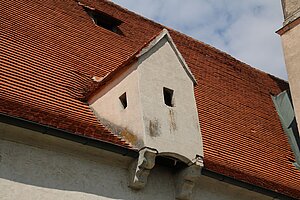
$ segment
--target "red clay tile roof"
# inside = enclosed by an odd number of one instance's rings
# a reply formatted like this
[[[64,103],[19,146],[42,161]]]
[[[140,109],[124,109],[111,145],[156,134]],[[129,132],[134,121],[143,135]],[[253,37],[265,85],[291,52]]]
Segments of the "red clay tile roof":
[[[82,135],[128,147],[129,145],[117,135],[112,133],[99,123],[87,104],[81,101],[90,85],[91,77],[95,76],[102,77],[115,69],[123,63],[156,34],[160,32],[164,27],[113,4],[102,0],[80,1],[123,21],[119,28],[125,36],[118,35],[100,27],[95,26],[92,21],[75,0],[58,1],[50,0],[39,1],[35,0],[28,1],[20,0],[18,1],[1,1],[0,8],[0,112],[6,114],[22,118]],[[205,168],[212,171],[296,198],[300,199],[300,172],[292,164],[294,157],[282,128],[269,93],[277,94],[289,87],[287,83],[275,77],[255,69],[214,48],[175,31],[169,28],[171,36],[198,81],[195,91],[204,146]]]

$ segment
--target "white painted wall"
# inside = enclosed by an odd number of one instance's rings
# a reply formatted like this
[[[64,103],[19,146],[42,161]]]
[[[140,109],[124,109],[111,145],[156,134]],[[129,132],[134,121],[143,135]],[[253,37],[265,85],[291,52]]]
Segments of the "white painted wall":
[[[194,93],[194,86],[192,81],[185,71],[177,56],[166,38],[163,38],[158,44],[139,59],[140,85],[141,102],[143,110],[143,118],[145,126],[145,143],[147,146],[156,148],[160,152],[169,152],[176,153],[192,160],[197,155],[203,156],[202,147],[202,141],[200,131],[199,122]],[[174,107],[167,106],[164,102],[163,91],[163,86],[174,90]],[[157,130],[153,130],[150,126],[150,124],[156,124]]]
[[[298,130],[300,127],[300,83],[299,79],[300,75],[300,39],[299,41],[300,35],[300,25],[299,25],[284,33],[281,37],[283,46],[285,61],[291,93],[294,108],[297,122],[298,126]]]
[[[174,175],[169,168],[157,166],[151,171],[146,188],[140,191],[134,191],[127,187],[127,182],[128,174],[127,167],[133,158],[125,157],[120,155],[46,135],[20,128],[0,123],[0,200],[33,200],[37,199],[50,200],[63,200],[67,199],[78,200],[101,200],[105,199],[146,200],[160,199],[165,200],[174,200]],[[194,200],[211,200],[215,199],[230,200],[234,199],[247,200],[261,199],[262,200],[270,200],[272,198],[241,188],[234,186],[203,176],[195,188],[195,193]]]
[[[179,58],[165,36],[159,42],[143,55],[138,58],[138,61],[131,66],[123,73],[119,76],[114,78],[114,81],[109,83],[90,101],[91,107],[103,123],[113,129],[116,129],[122,136],[139,149],[145,146],[157,149],[160,153],[178,158],[186,162],[193,160],[198,155],[203,156],[203,149],[198,116],[194,94],[194,87],[193,82],[186,72]],[[163,87],[174,90],[174,107],[167,106],[164,102]],[[120,103],[119,98],[125,91],[127,95],[128,107],[124,110]]]
[[[134,146],[140,147],[144,147],[144,127],[142,113],[142,109],[140,99],[139,78],[139,74],[137,70],[137,65],[135,64],[128,67],[128,70],[123,73],[119,76],[114,78],[114,80],[105,86],[91,101],[90,107],[94,110],[94,112],[103,124],[110,128],[114,133],[119,133],[129,142]],[[119,99],[120,96],[126,92],[128,108],[124,109]]]

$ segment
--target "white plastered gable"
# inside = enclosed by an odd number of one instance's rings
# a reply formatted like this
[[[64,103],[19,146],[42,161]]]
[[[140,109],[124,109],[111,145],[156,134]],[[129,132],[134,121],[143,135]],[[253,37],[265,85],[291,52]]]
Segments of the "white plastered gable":
[[[194,77],[173,41],[167,30],[163,30],[157,37],[152,40],[149,44],[136,54],[135,61],[128,66],[119,74],[111,78],[90,102],[90,106],[99,118],[101,122],[110,128],[110,129],[124,138],[140,151],[140,158],[133,165],[130,186],[136,189],[144,188],[146,172],[150,170],[154,167],[156,156],[169,157],[184,163],[188,166],[197,166],[199,170],[202,166],[203,148],[202,140],[194,92],[194,85],[197,83]],[[180,179],[181,185],[185,182],[185,173]],[[188,176],[198,176],[193,168],[192,175],[187,172]],[[124,96],[126,96],[126,106],[124,106]],[[105,78],[101,81],[106,81]]]
[[[137,56],[137,57],[141,57],[147,53],[148,52],[163,39],[166,39],[169,43],[171,47],[176,55],[178,59],[182,65],[187,74],[193,82],[195,84],[197,84],[197,82],[194,76],[188,66],[184,59],[179,51],[176,46],[167,29],[163,29],[159,35],[149,43],[146,47],[141,50]]]
[[[202,143],[198,116],[194,93],[194,87],[196,80],[187,65],[184,59],[176,47],[168,31],[165,29],[135,56],[137,60],[120,73],[114,77],[113,76],[90,102],[90,106],[94,111],[102,123],[106,125],[114,132],[119,134],[130,142],[135,148],[140,149],[144,147],[150,147],[158,150],[159,153],[172,155],[185,162],[189,162],[197,155],[203,156]],[[166,104],[165,91],[171,91],[172,105]],[[126,105],[124,108],[124,101],[125,96]],[[106,81],[105,78],[101,81]]]
[[[134,61],[120,69],[102,79],[102,87],[89,101],[90,106],[98,117],[100,121],[115,133],[119,135],[132,144],[140,153],[138,160],[135,161],[130,168],[131,175],[130,179],[129,186],[135,189],[140,189],[144,187],[146,183],[148,174],[155,164],[156,156],[170,158],[184,163],[189,167],[178,174],[178,180],[176,185],[178,198],[187,199],[191,192],[185,189],[188,185],[191,190],[193,185],[189,184],[195,181],[198,176],[203,165],[203,146],[194,91],[195,79],[167,30],[164,30],[134,56]]]

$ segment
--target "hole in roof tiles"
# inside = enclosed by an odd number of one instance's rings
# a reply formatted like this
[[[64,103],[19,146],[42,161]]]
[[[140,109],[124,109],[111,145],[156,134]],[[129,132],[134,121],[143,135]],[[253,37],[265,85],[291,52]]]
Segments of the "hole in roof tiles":
[[[174,91],[171,89],[163,87],[163,91],[164,101],[167,106],[173,107],[174,105],[173,95]]]
[[[126,92],[122,94],[119,98],[120,101],[124,109],[127,107],[127,99]]]
[[[111,16],[105,13],[91,8],[87,6],[83,6],[83,7],[85,11],[92,19],[95,24],[112,32],[116,33],[120,35],[123,35],[122,31],[117,27],[123,23],[122,21]]]

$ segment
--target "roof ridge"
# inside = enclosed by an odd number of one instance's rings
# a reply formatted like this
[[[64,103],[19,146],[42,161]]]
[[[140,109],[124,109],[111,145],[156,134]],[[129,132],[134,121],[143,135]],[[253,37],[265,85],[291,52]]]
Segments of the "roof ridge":
[[[232,56],[228,53],[213,46],[204,42],[194,38],[181,32],[169,27],[162,24],[156,22],[139,14],[129,10],[115,3],[110,0],[103,0],[101,1],[106,2],[110,5],[113,6],[119,10],[127,12],[127,13],[144,20],[160,28],[165,28],[172,32],[180,35],[188,39],[203,45],[217,53],[221,54],[227,58],[233,61],[238,62],[248,69],[251,69],[259,73],[261,73],[265,75],[269,75],[281,81],[283,81],[286,83],[288,83],[289,82],[285,80],[274,75],[261,70],[236,58]]]
[[[100,0],[118,9],[119,10],[127,12],[127,13],[135,16],[145,21],[147,21],[151,23],[159,28],[163,28],[166,27],[167,29],[167,27],[159,23],[155,22],[152,20],[141,15],[130,10],[115,3],[110,0]]]
[[[287,83],[289,82],[285,80],[274,75],[261,70],[249,64],[234,57],[228,53],[213,46],[202,41],[196,39],[190,36],[180,32],[174,29],[167,27],[165,28],[167,28],[173,32],[177,34],[181,35],[181,37],[184,37],[199,43],[207,47],[217,53],[221,54],[227,58],[233,61],[238,62],[243,65],[243,66],[251,69],[263,74],[272,76],[273,77],[280,80],[285,82]]]

